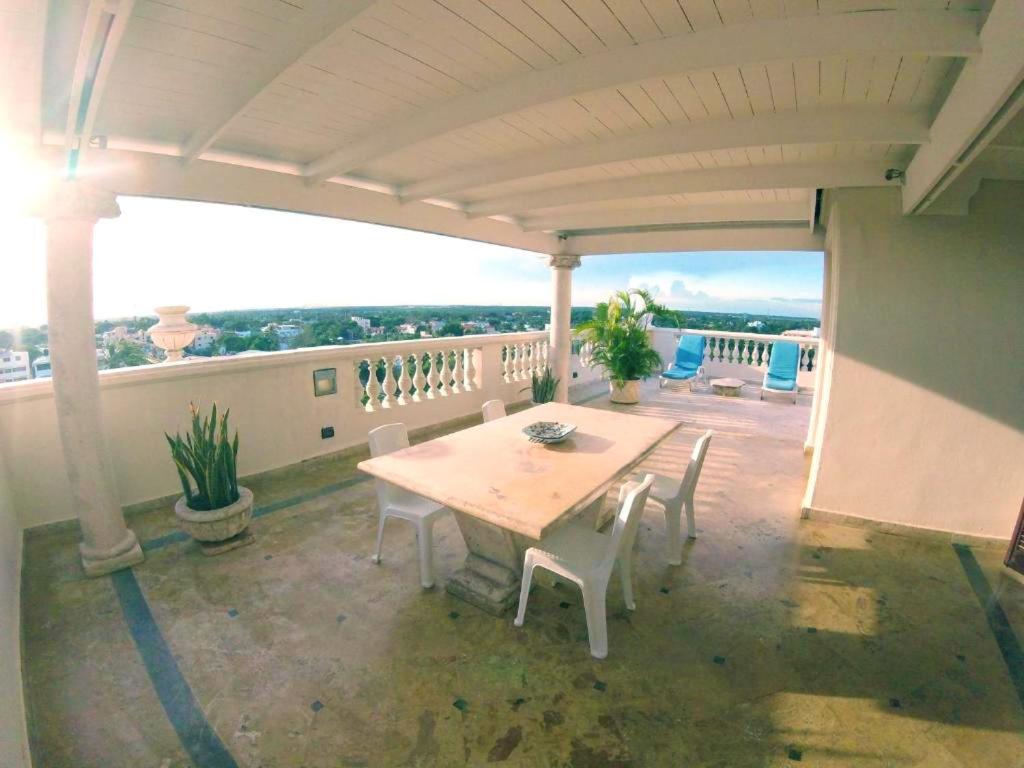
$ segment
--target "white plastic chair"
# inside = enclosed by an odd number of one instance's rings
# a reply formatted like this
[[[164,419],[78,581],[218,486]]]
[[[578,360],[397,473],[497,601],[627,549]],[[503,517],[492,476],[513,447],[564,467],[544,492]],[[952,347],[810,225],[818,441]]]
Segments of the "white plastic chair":
[[[602,534],[577,521],[569,522],[526,552],[519,605],[515,625],[523,627],[534,568],[539,566],[578,585],[582,593],[592,656],[601,660],[607,656],[606,592],[614,564],[618,561],[626,608],[635,610],[631,581],[631,558],[639,521],[654,480],[654,475],[647,475],[642,482],[629,481],[620,488],[618,509],[611,533]]]
[[[433,587],[434,581],[432,562],[432,525],[440,515],[448,511],[444,506],[385,481],[375,479],[380,512],[376,551],[372,559],[378,565],[381,561],[381,552],[386,518],[394,517],[403,519],[415,524],[418,545],[421,586],[426,589]],[[375,458],[409,446],[408,434],[405,424],[394,423],[377,427],[369,432],[368,439],[371,455]]]
[[[506,416],[506,411],[503,401],[499,399],[493,399],[486,402],[482,405],[482,414],[484,422],[489,422]]]
[[[713,433],[712,429],[708,430],[695,443],[687,468],[681,481],[661,475],[656,476],[650,497],[664,507],[668,534],[667,551],[669,564],[678,565],[682,564],[680,533],[682,512],[685,508],[687,520],[688,538],[696,539],[694,494]]]

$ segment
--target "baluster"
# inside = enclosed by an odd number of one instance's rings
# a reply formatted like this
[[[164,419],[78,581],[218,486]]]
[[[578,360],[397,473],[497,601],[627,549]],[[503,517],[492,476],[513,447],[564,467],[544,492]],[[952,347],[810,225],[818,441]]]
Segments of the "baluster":
[[[366,385],[362,381],[363,364],[367,361],[364,360],[355,360],[354,394],[358,403],[361,407],[366,408],[369,401],[366,389]]]
[[[409,374],[410,359],[408,355],[404,355],[398,358],[400,365],[400,372],[398,380],[398,390],[397,403],[400,405],[406,405],[411,399],[410,393],[411,381]]]
[[[371,411],[377,410],[381,407],[379,399],[380,389],[379,383],[377,377],[377,365],[380,360],[374,359],[367,360],[368,370],[368,376],[365,391],[367,397],[366,410]]]
[[[426,380],[423,372],[424,362],[424,354],[417,354],[413,356],[415,363],[415,369],[413,377],[413,385],[415,391],[412,397],[414,401],[419,402],[426,398],[424,390],[426,384]]]
[[[503,378],[505,382],[512,382],[512,362],[513,354],[512,345],[506,344],[503,348],[504,355],[503,366]]]
[[[522,362],[521,351],[521,346],[518,344],[512,344],[510,347],[510,354],[512,358],[511,369],[511,381],[519,381],[521,378],[521,366]]]
[[[465,359],[463,385],[463,391],[468,392],[473,391],[476,372],[474,365],[474,349],[466,349],[464,352]]]
[[[443,397],[451,395],[451,378],[450,355],[448,350],[441,350],[440,355],[441,362],[439,372],[441,386],[438,393]]]
[[[454,366],[452,372],[453,383],[450,391],[454,394],[464,391],[464,370],[463,365],[465,350],[458,349],[453,352],[454,360]]]
[[[393,373],[394,358],[390,356],[383,358],[384,366],[384,378],[380,403],[380,407],[386,409],[391,407],[395,400],[395,394],[396,382]]]
[[[428,399],[434,399],[439,396],[438,389],[440,379],[438,367],[438,362],[436,353],[431,353],[427,355],[429,360],[430,368],[428,375],[427,382],[429,389],[427,396]]]

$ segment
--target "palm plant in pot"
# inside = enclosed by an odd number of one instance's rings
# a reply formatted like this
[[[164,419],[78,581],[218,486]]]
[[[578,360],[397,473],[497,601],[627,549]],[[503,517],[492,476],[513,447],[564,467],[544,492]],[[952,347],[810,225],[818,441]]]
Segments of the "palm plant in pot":
[[[661,370],[662,362],[659,354],[652,346],[648,331],[654,316],[675,318],[668,309],[654,301],[648,291],[641,289],[630,289],[616,292],[609,300],[598,304],[592,319],[583,323],[576,329],[583,340],[592,344],[592,366],[602,366],[610,378],[610,400],[615,403],[632,404],[639,402],[640,382]]]
[[[165,433],[184,493],[175,506],[175,513],[182,528],[200,543],[222,543],[241,536],[251,520],[253,496],[250,490],[239,485],[237,475],[238,433],[229,439],[228,410],[219,417],[215,403],[209,416],[203,416],[196,404],[191,404],[192,429],[183,436],[179,433],[173,437]]]

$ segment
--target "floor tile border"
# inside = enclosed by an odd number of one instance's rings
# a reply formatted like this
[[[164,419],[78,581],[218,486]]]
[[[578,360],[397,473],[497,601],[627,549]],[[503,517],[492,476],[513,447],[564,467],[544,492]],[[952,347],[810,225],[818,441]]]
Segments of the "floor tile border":
[[[1022,707],[1024,709],[1024,651],[996,595],[992,590],[970,547],[966,545],[954,543],[953,548],[960,562],[969,583],[985,613],[988,624],[994,636],[1009,673],[1010,678]]]
[[[133,571],[125,569],[110,575],[126,622],[157,696],[183,747],[197,768],[239,768],[237,763],[208,721],[178,665],[154,618]]]

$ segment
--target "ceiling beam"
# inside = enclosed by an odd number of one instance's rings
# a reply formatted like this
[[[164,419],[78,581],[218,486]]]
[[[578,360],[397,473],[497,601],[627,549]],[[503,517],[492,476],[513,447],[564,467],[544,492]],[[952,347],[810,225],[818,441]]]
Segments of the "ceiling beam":
[[[495,163],[466,167],[441,176],[410,184],[398,191],[403,201],[445,197],[461,191],[558,172],[617,162],[670,155],[758,146],[833,143],[921,144],[928,140],[929,117],[924,111],[878,107],[844,107],[801,112],[772,113],[741,119],[708,120],[688,125],[674,125],[569,147],[559,147],[517,155]]]
[[[388,154],[472,124],[585,93],[651,79],[716,68],[801,59],[885,54],[971,57],[980,51],[977,33],[977,14],[940,11],[878,11],[853,14],[832,14],[753,21],[669,37],[579,58],[564,64],[515,76],[484,90],[470,93],[406,116],[400,116],[308,164],[304,173],[315,184],[336,174],[349,172]]]
[[[979,35],[983,53],[966,63],[932,125],[931,143],[920,149],[907,169],[903,197],[903,213],[923,213],[971,162],[1000,129],[1024,103],[1024,96],[1021,92],[1024,77],[1024,3],[1019,0],[996,0]]]
[[[886,164],[881,162],[862,162],[858,163],[800,163],[729,167],[622,177],[601,181],[536,190],[477,201],[463,207],[470,218],[500,214],[515,215],[530,211],[581,204],[686,193],[770,189],[809,189],[843,187],[884,186],[893,183],[885,181]]]
[[[636,254],[662,252],[731,251],[824,251],[824,238],[821,232],[810,232],[804,222],[791,227],[779,226],[694,229],[676,231],[634,232],[571,236],[560,244],[565,251],[583,256],[603,254]]]
[[[90,69],[98,39],[106,30],[104,26],[105,0],[91,0],[87,8],[82,34],[80,38],[69,96],[68,109],[65,122],[64,143],[65,149],[70,152],[78,148],[78,126],[82,100],[88,96],[85,92]]]
[[[689,224],[743,222],[793,222],[806,220],[807,202],[774,202],[707,205],[686,205],[661,207],[615,208],[539,216],[520,220],[520,225],[524,231],[573,232],[633,227],[648,227]]]
[[[112,67],[129,22],[134,5],[136,0],[120,0],[112,10],[113,18],[109,28],[96,71],[93,77],[86,112],[80,131],[80,136],[83,141],[80,150],[84,151],[88,148]]]
[[[194,162],[212,145],[232,122],[247,111],[257,98],[280,79],[290,67],[328,41],[339,30],[345,27],[356,17],[373,4],[373,0],[349,0],[343,3],[336,0],[320,0],[312,10],[306,10],[299,22],[286,27],[287,33],[281,36],[279,43],[273,50],[265,51],[243,86],[226,96],[219,106],[213,110],[205,124],[191,135],[185,145],[182,155],[186,163]]]

